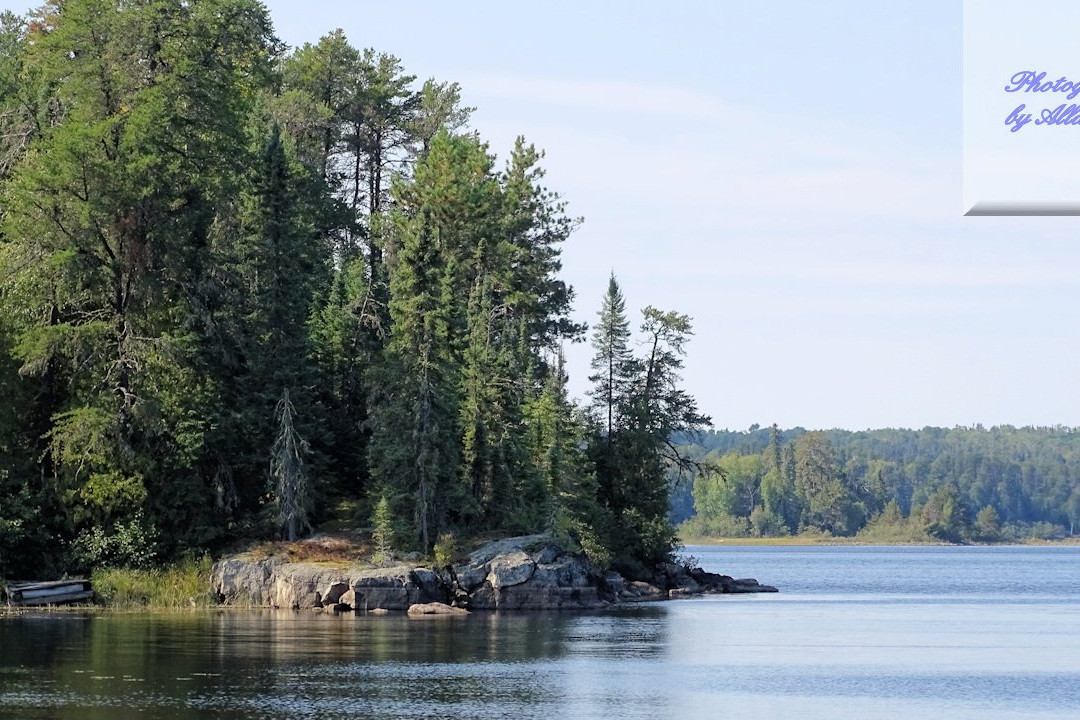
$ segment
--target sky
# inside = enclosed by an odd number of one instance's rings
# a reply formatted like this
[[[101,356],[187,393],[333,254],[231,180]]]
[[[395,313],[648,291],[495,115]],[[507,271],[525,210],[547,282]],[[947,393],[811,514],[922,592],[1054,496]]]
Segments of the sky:
[[[1080,303],[1080,218],[962,217],[962,0],[705,2],[494,2],[356,2],[352,0],[266,1],[281,39],[295,47],[341,27],[353,45],[395,54],[411,74],[461,83],[465,103],[477,107],[470,124],[503,159],[519,134],[546,151],[547,182],[585,222],[563,248],[563,277],[576,288],[576,317],[595,321],[610,272],[616,273],[635,321],[646,304],[690,314],[694,325],[683,381],[718,428],[745,429],[753,424],[851,429],[995,424],[1080,426],[1080,397],[1074,365],[1080,353],[1076,316]],[[585,396],[591,348],[584,344],[567,348],[573,394]]]

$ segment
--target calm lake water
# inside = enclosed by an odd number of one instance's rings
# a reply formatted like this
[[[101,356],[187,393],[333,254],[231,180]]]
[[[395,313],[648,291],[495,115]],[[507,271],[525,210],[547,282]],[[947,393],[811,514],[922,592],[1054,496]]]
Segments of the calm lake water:
[[[237,611],[182,614],[41,614],[0,617],[0,717],[105,719],[142,718],[560,718],[851,718],[1070,719],[1080,718],[1080,548],[690,547],[704,568],[781,586],[777,595],[716,596],[575,615],[474,615],[464,619],[421,619]]]

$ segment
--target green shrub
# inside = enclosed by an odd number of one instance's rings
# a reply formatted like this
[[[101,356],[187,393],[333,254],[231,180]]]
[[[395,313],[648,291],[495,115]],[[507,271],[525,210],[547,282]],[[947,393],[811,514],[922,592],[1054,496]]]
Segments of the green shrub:
[[[99,526],[94,526],[80,533],[71,546],[72,561],[77,568],[118,567],[135,568],[148,568],[152,566],[157,554],[158,535],[139,511],[128,523],[117,523],[108,533]]]
[[[433,548],[434,556],[434,562],[437,568],[444,568],[452,564],[457,552],[457,544],[455,536],[451,533],[443,533],[439,537]]]

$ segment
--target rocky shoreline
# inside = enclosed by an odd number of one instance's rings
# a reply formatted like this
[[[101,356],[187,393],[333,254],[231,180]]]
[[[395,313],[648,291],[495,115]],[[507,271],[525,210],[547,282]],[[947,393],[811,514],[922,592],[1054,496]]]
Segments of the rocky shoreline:
[[[294,563],[277,558],[247,559],[240,557],[224,559],[214,564],[211,578],[212,590],[224,605],[338,612],[407,612],[412,616],[465,614],[470,611],[523,610],[591,610],[619,603],[675,599],[711,593],[753,593],[778,591],[753,579],[738,579],[670,563],[659,569],[651,582],[627,581],[617,573],[602,573],[580,553],[568,553],[548,535],[531,535],[495,541],[475,550],[464,562],[439,570],[408,564],[372,569],[335,568],[311,563]]]

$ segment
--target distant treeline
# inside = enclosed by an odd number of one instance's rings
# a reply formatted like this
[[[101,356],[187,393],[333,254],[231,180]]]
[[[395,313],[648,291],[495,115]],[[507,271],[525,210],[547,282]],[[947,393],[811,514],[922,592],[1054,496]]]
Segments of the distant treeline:
[[[809,432],[801,428],[782,431],[775,427],[737,431],[709,431],[686,446],[692,456],[717,462],[723,476],[701,476],[673,491],[676,520],[688,520],[681,530],[689,536],[777,536],[807,531],[849,536],[857,534],[883,539],[934,539],[954,542],[1041,538],[1052,539],[1074,534],[1080,524],[1080,430],[1061,427],[972,427]]]

